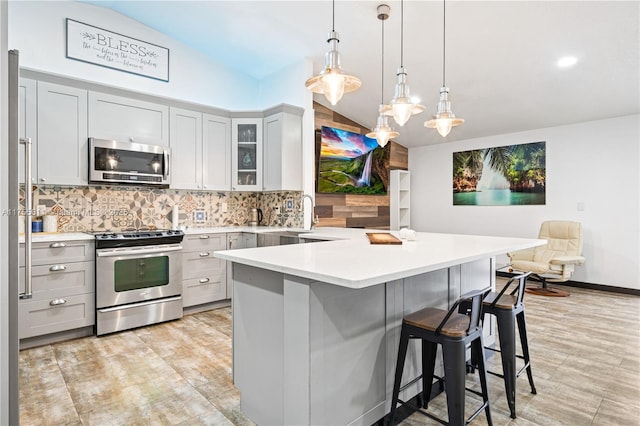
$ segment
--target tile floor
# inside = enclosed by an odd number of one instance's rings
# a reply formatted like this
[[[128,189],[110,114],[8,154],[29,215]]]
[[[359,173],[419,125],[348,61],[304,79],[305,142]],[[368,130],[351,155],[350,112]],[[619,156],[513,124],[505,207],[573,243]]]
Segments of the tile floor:
[[[253,424],[240,412],[238,391],[233,387],[231,375],[231,315],[229,307],[187,316],[180,320],[97,338],[91,337],[25,350],[20,353],[20,371],[21,425],[244,425]],[[532,396],[525,375],[517,380],[517,419],[510,419],[501,379],[490,375],[488,379],[494,425],[640,425],[640,297],[573,288],[567,288],[572,294],[567,298],[551,298],[529,295],[525,297],[533,372],[538,394]],[[430,412],[446,418],[446,402],[443,393],[430,404]],[[424,425],[437,423],[417,413],[404,421],[404,425]],[[488,361],[491,369],[500,371],[498,356]],[[468,375],[468,386],[480,388],[475,375]],[[479,398],[468,393],[468,413]],[[482,413],[472,424],[487,424]]]

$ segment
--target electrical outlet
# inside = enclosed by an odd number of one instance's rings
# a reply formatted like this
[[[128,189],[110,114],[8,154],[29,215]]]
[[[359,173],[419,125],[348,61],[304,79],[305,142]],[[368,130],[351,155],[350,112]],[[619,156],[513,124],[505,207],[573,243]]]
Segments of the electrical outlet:
[[[228,209],[227,203],[226,202],[222,202],[224,203],[221,203],[221,209],[222,213],[226,213]]]
[[[286,199],[285,206],[287,211],[292,211],[294,207],[293,199]]]

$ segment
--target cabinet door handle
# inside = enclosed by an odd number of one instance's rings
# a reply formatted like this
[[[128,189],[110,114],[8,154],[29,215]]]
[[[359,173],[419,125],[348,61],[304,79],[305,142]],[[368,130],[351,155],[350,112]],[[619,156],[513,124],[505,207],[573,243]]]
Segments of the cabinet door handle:
[[[42,182],[45,182],[47,180],[44,178],[40,178],[41,183]]]
[[[49,302],[50,306],[56,306],[63,305],[67,303],[67,300],[63,298],[58,298],[60,299],[55,299]]]
[[[211,237],[208,235],[200,235],[199,238],[202,239],[208,239]]]
[[[63,271],[67,269],[65,265],[54,265],[50,267],[49,270],[54,272],[57,271]]]
[[[208,252],[202,252],[198,255],[201,257],[206,257],[210,255],[210,253]]]
[[[199,279],[199,283],[207,283],[211,280],[208,278],[201,278],[203,279]]]
[[[66,243],[60,242],[56,242],[51,244],[50,243],[50,248],[62,248],[67,246]]]

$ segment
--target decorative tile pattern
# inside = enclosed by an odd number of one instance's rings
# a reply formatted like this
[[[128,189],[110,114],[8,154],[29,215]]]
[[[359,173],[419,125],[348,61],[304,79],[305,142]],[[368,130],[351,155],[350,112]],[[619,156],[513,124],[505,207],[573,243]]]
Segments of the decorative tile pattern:
[[[58,232],[111,231],[146,228],[169,229],[172,225],[172,208],[177,204],[179,208],[179,224],[190,227],[240,226],[248,224],[250,208],[260,208],[263,212],[263,225],[272,226],[302,227],[303,219],[300,203],[303,193],[298,191],[256,192],[218,192],[162,189],[132,186],[100,186],[70,187],[43,185],[34,187],[34,206],[45,205],[47,214],[58,215]],[[287,210],[285,206],[287,200],[293,200],[294,209]],[[20,193],[20,202],[24,206],[24,187]],[[226,213],[222,210],[226,203]]]

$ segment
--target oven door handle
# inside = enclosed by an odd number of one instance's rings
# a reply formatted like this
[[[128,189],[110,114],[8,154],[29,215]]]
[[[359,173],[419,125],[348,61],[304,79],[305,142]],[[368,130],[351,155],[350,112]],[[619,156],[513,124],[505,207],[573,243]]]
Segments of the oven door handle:
[[[97,312],[104,313],[125,310],[123,309],[137,308],[137,307],[153,305],[164,302],[168,302],[180,300],[182,299],[182,296],[178,296],[170,297],[162,299],[157,299],[136,303],[126,305],[122,305],[108,308],[98,309]]]
[[[155,254],[171,252],[180,251],[182,250],[182,245],[174,247],[161,247],[138,249],[117,250],[101,251],[96,251],[96,257],[108,257],[129,256],[149,254]]]

